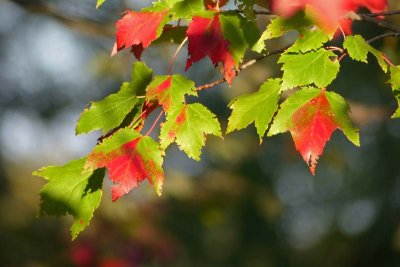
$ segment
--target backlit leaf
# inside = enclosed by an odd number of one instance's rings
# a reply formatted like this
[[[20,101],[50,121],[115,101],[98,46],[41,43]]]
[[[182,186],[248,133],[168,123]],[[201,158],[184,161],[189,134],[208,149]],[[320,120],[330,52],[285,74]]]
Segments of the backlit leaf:
[[[160,142],[161,148],[165,150],[169,145],[175,141],[178,145],[180,149],[184,151],[188,156],[196,160],[200,160],[201,149],[205,144],[206,138],[206,134],[211,134],[217,136],[221,136],[221,130],[220,125],[215,115],[204,106],[198,103],[192,104],[184,104],[177,106],[167,115],[166,122],[162,124],[160,135]]]
[[[280,79],[271,79],[263,84],[258,92],[241,96],[233,100],[229,105],[232,110],[232,113],[229,119],[227,133],[245,128],[253,122],[254,122],[261,142],[263,137],[274,114],[278,107],[279,94],[280,90]]]
[[[63,166],[50,166],[40,169],[32,174],[45,178],[48,182],[42,189],[40,193],[41,199],[39,215],[50,215],[59,216],[67,214],[73,215],[74,221],[71,230],[72,239],[75,239],[80,232],[88,226],[95,210],[97,209],[100,203],[102,195],[102,183],[104,176],[104,169],[100,169],[93,171],[83,171],[86,158],[72,161]]]
[[[123,83],[120,90],[116,93],[108,96],[100,101],[92,103],[90,108],[84,110],[77,123],[76,130],[76,134],[87,133],[94,130],[102,129],[103,133],[104,133],[120,125],[126,116],[140,100],[135,96],[143,94],[146,87],[151,80],[152,72],[144,63],[137,62],[133,65],[132,76],[132,81],[129,83]]]
[[[142,50],[146,48],[162,34],[162,30],[168,19],[168,10],[164,10],[159,12],[145,11],[140,12],[132,11],[128,11],[116,24],[117,31],[116,32],[116,46],[113,54],[125,48],[132,48],[136,57],[139,58]]]
[[[187,35],[189,42],[188,47],[189,57],[186,63],[186,71],[194,63],[207,56],[210,58],[211,62],[215,65],[222,63],[224,69],[222,74],[230,85],[236,75],[236,70],[243,58],[246,48],[251,48],[256,43],[257,37],[257,30],[254,24],[246,21],[241,16],[236,13],[228,12],[224,13],[216,13],[208,17],[194,17],[192,21],[188,26]],[[247,29],[241,28],[243,24],[247,25]]]
[[[146,90],[146,99],[149,101],[153,100],[157,100],[160,105],[162,105],[164,111],[168,112],[171,106],[183,104],[185,99],[185,95],[198,95],[194,90],[195,86],[194,82],[188,79],[181,75],[165,75],[163,76],[156,76],[152,82],[148,86]]]
[[[143,180],[147,179],[150,184],[152,184],[157,194],[161,196],[164,174],[162,167],[163,161],[158,143],[147,136],[142,136],[134,130],[129,128],[125,128],[118,131],[98,145],[94,149],[87,159],[85,166],[85,170],[91,170],[106,167],[109,172],[110,180],[115,184],[112,188],[112,200],[115,201],[140,184]]]
[[[321,48],[323,44],[332,39],[333,35],[328,34],[316,27],[306,30],[302,31],[299,35],[298,39],[295,42],[286,52],[295,53],[301,52],[303,53]]]
[[[374,48],[369,44],[368,44],[362,36],[358,35],[353,35],[355,36],[347,36],[344,41],[343,46],[347,51],[347,52],[352,59],[363,62],[367,63],[367,58],[368,52],[372,53],[376,58],[380,66],[384,72],[387,72],[388,68],[388,66],[384,59],[384,57],[383,53],[378,50]]]
[[[282,105],[280,110],[275,118],[268,135],[273,135],[284,132],[290,131],[296,147],[309,167],[311,172],[314,174],[318,159],[322,154],[325,143],[329,140],[332,133],[337,129],[341,129],[345,134],[355,145],[359,145],[359,137],[357,129],[352,126],[348,117],[349,108],[344,99],[335,93],[317,89],[303,89],[290,96]]]
[[[283,63],[282,70],[283,70],[282,85],[282,90],[293,88],[297,86],[304,86],[314,84],[319,88],[325,87],[331,83],[336,77],[339,71],[339,63],[336,56],[332,51],[326,50],[321,48],[315,51],[311,51],[304,54],[290,54],[284,53],[279,59],[278,63]]]

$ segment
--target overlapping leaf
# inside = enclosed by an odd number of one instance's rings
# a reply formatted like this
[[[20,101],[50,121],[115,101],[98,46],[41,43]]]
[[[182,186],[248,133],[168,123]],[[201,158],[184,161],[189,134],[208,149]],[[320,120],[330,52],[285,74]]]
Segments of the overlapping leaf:
[[[256,49],[255,51],[260,52],[265,49],[265,41],[271,39],[277,38],[282,36],[288,32],[293,30],[300,31],[300,34],[304,30],[312,25],[310,20],[303,15],[299,14],[287,19],[281,17],[277,17],[272,19],[270,23],[267,26],[266,30],[262,34],[260,38],[257,42]]]
[[[341,129],[345,134],[355,145],[359,145],[359,136],[357,131],[352,125],[348,117],[349,108],[344,99],[340,96],[332,92],[328,92],[318,89],[303,89],[290,96],[282,105],[280,110],[275,118],[268,135],[273,135],[285,132],[290,131],[296,147],[310,168],[310,170],[314,175],[317,161],[321,155],[326,142],[330,139],[331,134],[337,129]]]
[[[200,160],[201,149],[205,144],[206,134],[211,134],[217,136],[221,136],[221,130],[220,125],[215,115],[200,103],[196,103],[192,104],[183,104],[175,106],[167,115],[166,122],[162,125],[160,135],[160,144],[162,149],[166,149],[169,145],[175,141],[178,145],[180,149],[184,151],[188,156],[196,160]]]
[[[331,39],[332,39],[333,35],[328,34],[316,27],[315,27],[308,29],[301,32],[298,38],[295,42],[291,47],[287,49],[286,53],[300,53],[298,52],[305,53],[311,51],[316,50],[322,47],[324,43],[325,43]]]
[[[40,215],[52,215],[59,216],[67,214],[73,215],[74,221],[71,230],[72,239],[75,239],[84,228],[88,226],[94,212],[98,207],[100,203],[102,195],[102,183],[104,176],[104,169],[92,171],[83,171],[86,158],[72,161],[63,166],[50,166],[40,169],[32,174],[42,177],[48,181],[41,191]]]
[[[76,130],[76,134],[87,133],[91,131],[100,129],[104,132],[119,126],[127,115],[139,101],[135,96],[143,94],[146,87],[150,82],[152,77],[152,72],[144,63],[138,62],[133,65],[132,75],[132,79],[130,83],[123,83],[120,90],[116,93],[108,96],[100,101],[92,103],[90,108],[84,110],[77,123]]]
[[[304,54],[296,54],[284,53],[279,59],[278,63],[283,63],[282,70],[283,70],[282,85],[282,90],[293,88],[297,86],[304,86],[314,84],[319,88],[325,87],[331,83],[336,77],[339,71],[340,66],[336,55],[331,51],[322,48],[315,51],[311,51]]]
[[[224,69],[222,74],[230,85],[236,75],[236,70],[243,58],[246,48],[252,48],[257,40],[257,30],[254,24],[247,21],[236,13],[228,12],[223,13],[217,13],[213,14],[208,17],[194,17],[192,21],[188,26],[187,35],[189,42],[188,48],[189,56],[186,63],[186,71],[194,63],[208,56],[214,65],[222,63]]]
[[[148,86],[146,90],[146,98],[148,101],[157,100],[160,105],[162,106],[164,111],[168,112],[171,106],[179,105],[184,103],[185,95],[198,95],[194,90],[195,86],[194,82],[188,79],[181,75],[165,75],[163,76],[156,76],[152,82]]]
[[[142,181],[146,179],[153,185],[157,194],[161,196],[164,174],[162,167],[163,161],[159,145],[148,136],[142,136],[134,130],[129,128],[125,128],[118,131],[98,145],[95,148],[88,157],[85,166],[85,170],[92,170],[105,167],[108,169],[110,178],[115,184],[112,188],[112,200],[115,201],[127,193],[134,188],[139,186]]]
[[[227,133],[244,128],[254,122],[261,142],[263,137],[274,114],[278,107],[279,94],[280,90],[280,79],[271,79],[263,84],[258,92],[241,96],[232,101],[229,106],[232,109],[232,113],[229,119]]]
[[[388,69],[388,65],[385,61],[383,53],[376,49],[371,46],[362,36],[358,35],[353,35],[355,36],[347,36],[344,41],[343,46],[347,51],[347,52],[352,59],[366,63],[367,63],[367,57],[369,52],[373,54],[376,58],[380,66],[385,73]]]

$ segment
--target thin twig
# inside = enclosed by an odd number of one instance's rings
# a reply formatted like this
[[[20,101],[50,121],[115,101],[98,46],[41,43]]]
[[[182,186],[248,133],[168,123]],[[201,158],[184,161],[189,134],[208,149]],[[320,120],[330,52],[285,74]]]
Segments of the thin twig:
[[[400,28],[387,21],[379,19],[376,18],[368,15],[362,14],[356,14],[359,16],[357,16],[358,18],[354,20],[359,20],[368,22],[376,24],[378,26],[394,32],[400,33]]]
[[[153,130],[157,124],[161,117],[164,112],[163,111],[162,109],[160,113],[154,122],[153,123],[150,129],[147,131],[145,135],[147,136],[151,135],[150,134]]]
[[[290,44],[289,46],[285,46],[284,48],[277,50],[271,52],[265,55],[260,56],[257,58],[250,60],[239,67],[239,68],[236,72],[236,76],[243,70],[251,66],[257,62],[266,58],[270,56],[283,53],[287,48],[291,46]],[[198,86],[198,87],[194,90],[199,91],[211,88],[223,83],[226,82],[226,79],[224,78],[213,82]]]
[[[170,62],[168,69],[168,73],[171,74],[172,68],[177,56],[179,52],[182,48],[188,39],[188,37],[186,37],[181,43],[179,46],[176,50]]]
[[[394,11],[389,11],[379,12],[364,14],[362,15],[366,15],[371,17],[386,16],[398,15],[400,14],[400,10],[396,10]]]
[[[398,32],[387,32],[389,33],[385,33],[374,37],[366,41],[369,43],[371,43],[384,38],[389,37],[400,37],[400,33]]]

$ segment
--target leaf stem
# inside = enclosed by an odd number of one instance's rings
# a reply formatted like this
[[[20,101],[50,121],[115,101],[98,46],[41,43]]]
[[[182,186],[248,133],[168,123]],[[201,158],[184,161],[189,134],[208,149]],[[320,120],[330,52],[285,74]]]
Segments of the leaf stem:
[[[182,48],[188,39],[188,37],[186,37],[179,46],[175,52],[171,60],[169,65],[168,70],[169,75],[171,75],[172,68],[177,56],[179,52]]]
[[[162,109],[160,113],[154,122],[153,123],[150,129],[147,131],[145,135],[147,136],[151,135],[150,134],[153,130],[157,124],[161,117],[164,112],[163,111]]]

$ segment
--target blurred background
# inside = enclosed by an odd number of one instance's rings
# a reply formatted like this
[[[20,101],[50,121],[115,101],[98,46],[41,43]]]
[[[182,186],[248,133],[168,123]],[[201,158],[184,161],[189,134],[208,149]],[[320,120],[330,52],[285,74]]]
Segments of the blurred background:
[[[166,179],[162,197],[157,197],[147,182],[115,203],[111,202],[109,182],[105,180],[103,200],[90,225],[73,243],[69,234],[71,218],[36,217],[39,201],[39,192],[45,181],[30,174],[39,167],[64,163],[88,153],[95,144],[99,133],[75,136],[74,127],[81,111],[91,103],[117,90],[122,82],[129,80],[133,58],[127,50],[110,59],[115,23],[126,8],[138,9],[148,5],[148,1],[108,0],[99,10],[95,9],[96,0],[0,0],[0,266],[90,266],[113,267],[136,266],[251,266],[320,267],[400,266],[400,120],[388,120],[397,106],[387,83],[388,77],[381,71],[372,57],[369,64],[356,63],[344,58],[339,77],[330,88],[344,95],[351,104],[353,121],[361,128],[361,148],[354,147],[339,131],[335,132],[319,162],[316,175],[312,176],[294,146],[289,134],[268,138],[260,146],[254,127],[225,136],[225,140],[209,137],[200,162],[191,161],[173,145],[168,149],[165,161]],[[202,92],[199,100],[219,116],[225,130],[229,111],[227,103],[240,94],[256,91],[265,79],[280,76],[277,57],[271,57],[243,71],[230,88],[224,85]],[[165,74],[177,45],[166,43],[152,46],[144,52],[143,59],[157,74]],[[185,74],[199,85],[219,79],[220,75],[206,59],[196,64]],[[389,55],[395,64],[400,64],[399,39],[388,38],[373,44]],[[353,29],[367,38],[379,35],[383,31],[370,24],[354,23]],[[174,66],[174,72],[182,74],[187,52],[182,49]],[[290,33],[285,39],[268,44],[270,49],[279,48],[296,38]],[[387,18],[400,27],[400,15]],[[400,9],[399,1],[393,0],[389,9]],[[267,17],[259,17],[260,28],[265,26]]]

